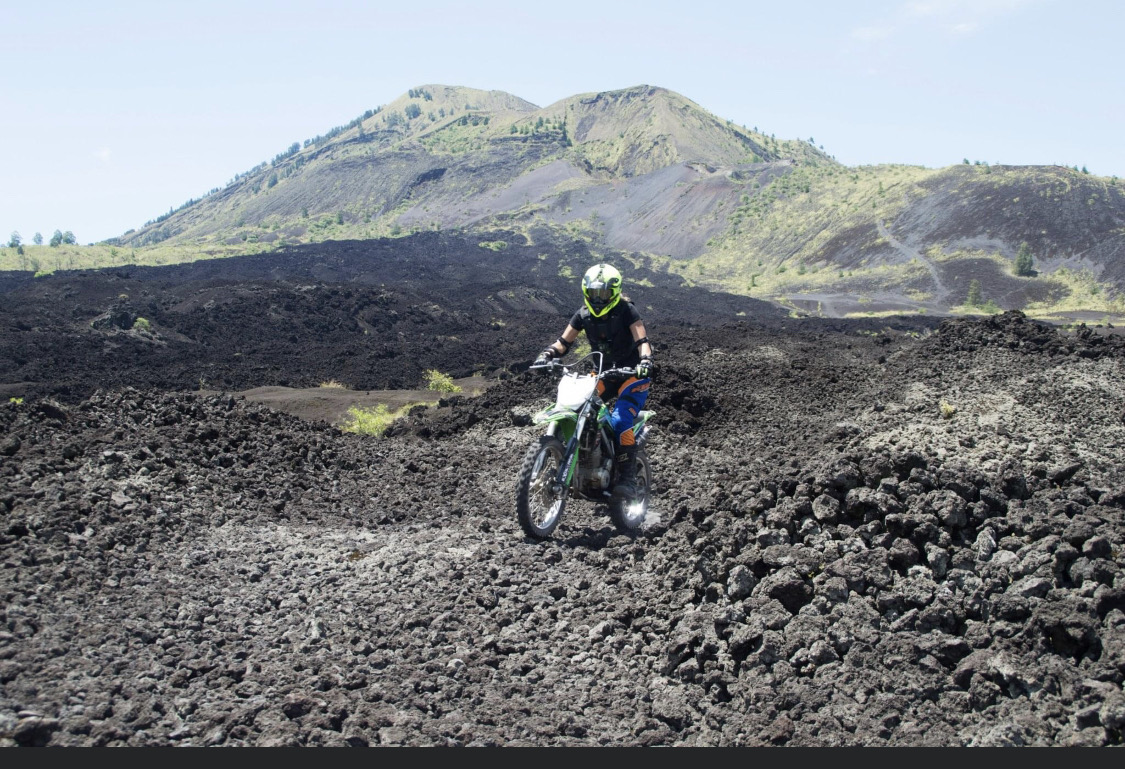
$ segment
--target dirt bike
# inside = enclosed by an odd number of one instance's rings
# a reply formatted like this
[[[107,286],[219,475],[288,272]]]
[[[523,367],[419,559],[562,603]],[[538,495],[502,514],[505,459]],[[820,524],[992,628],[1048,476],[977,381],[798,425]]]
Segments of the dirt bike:
[[[593,352],[567,366],[557,360],[528,368],[533,371],[561,372],[555,405],[534,415],[533,424],[546,424],[546,432],[526,451],[518,477],[516,503],[518,520],[526,534],[537,540],[548,539],[559,524],[569,497],[574,496],[608,505],[611,520],[620,531],[627,533],[641,529],[647,515],[651,483],[651,466],[645,447],[651,410],[639,411],[633,426],[636,443],[635,495],[627,499],[612,493],[616,481],[615,438],[609,419],[608,407],[597,393],[597,384],[604,379],[617,376],[635,376],[633,368],[602,369],[602,353]]]

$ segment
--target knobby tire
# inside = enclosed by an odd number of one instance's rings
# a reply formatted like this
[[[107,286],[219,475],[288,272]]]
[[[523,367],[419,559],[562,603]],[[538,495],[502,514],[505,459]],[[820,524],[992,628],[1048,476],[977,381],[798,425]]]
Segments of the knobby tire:
[[[556,478],[565,450],[560,440],[552,436],[542,436],[525,454],[518,477],[516,499],[517,517],[522,528],[527,535],[537,540],[544,540],[550,537],[560,522],[567,497],[566,492],[556,498],[551,493],[551,486]]]

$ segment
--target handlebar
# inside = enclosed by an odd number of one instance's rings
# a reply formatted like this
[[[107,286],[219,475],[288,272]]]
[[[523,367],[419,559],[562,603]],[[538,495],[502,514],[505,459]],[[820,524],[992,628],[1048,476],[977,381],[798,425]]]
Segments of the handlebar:
[[[555,361],[553,361],[539,365],[533,364],[527,368],[530,371],[552,371],[561,368],[565,368],[562,364]]]
[[[534,365],[529,366],[529,371],[549,371],[553,372],[561,369],[568,372],[572,368],[557,360],[551,360],[544,364],[540,365]],[[636,376],[636,369],[628,367],[621,367],[606,370],[597,375],[599,379],[615,376]]]

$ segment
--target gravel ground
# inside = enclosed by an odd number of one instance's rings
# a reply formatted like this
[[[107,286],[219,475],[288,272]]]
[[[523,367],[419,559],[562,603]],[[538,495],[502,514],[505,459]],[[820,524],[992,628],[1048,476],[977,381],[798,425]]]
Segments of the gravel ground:
[[[522,535],[513,506],[520,456],[538,434],[526,417],[551,399],[553,383],[497,358],[495,382],[476,397],[452,397],[399,423],[382,439],[356,435],[234,395],[115,385],[88,371],[89,395],[35,394],[0,405],[0,744],[34,746],[559,746],[1120,745],[1125,724],[1125,478],[1120,469],[1125,438],[1125,341],[1091,328],[1070,335],[1010,312],[984,320],[948,320],[933,328],[755,317],[704,324],[655,322],[659,366],[652,395],[654,502],[642,533],[619,534],[600,509],[575,499],[551,540],[538,544]]]

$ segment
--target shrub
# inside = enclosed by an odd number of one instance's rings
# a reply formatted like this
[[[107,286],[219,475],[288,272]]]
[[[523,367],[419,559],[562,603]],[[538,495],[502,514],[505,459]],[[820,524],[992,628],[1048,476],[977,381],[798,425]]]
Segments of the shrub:
[[[944,419],[951,419],[957,410],[956,407],[943,400],[939,404],[941,415]]]
[[[982,291],[980,281],[972,278],[966,300],[966,304],[973,306],[979,306],[982,302]]]
[[[1021,242],[1015,261],[1015,274],[1018,276],[1030,276],[1034,274],[1034,270],[1033,266],[1034,258],[1029,245],[1027,242]]]
[[[341,426],[342,431],[368,435],[381,436],[397,416],[397,412],[392,414],[386,404],[379,404],[372,408],[367,408],[355,406],[350,407],[348,411],[348,417]]]
[[[322,388],[341,389],[348,389],[346,385],[335,380],[328,380],[326,381],[322,381],[318,386]]]
[[[591,353],[592,349],[584,333],[583,336],[575,342],[570,352],[574,359],[580,359]]]
[[[380,437],[394,421],[419,406],[424,406],[428,404],[415,402],[407,404],[398,409],[393,411],[385,404],[378,404],[374,407],[370,408],[355,406],[349,408],[346,419],[339,426],[342,431]]]
[[[147,332],[151,330],[151,322],[145,318],[138,316],[134,322],[133,327],[134,330],[143,331]]]
[[[462,391],[461,387],[455,384],[450,376],[439,371],[432,369],[425,372],[426,389],[446,393],[458,393]]]

